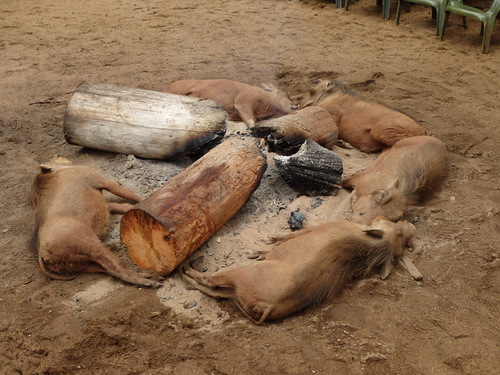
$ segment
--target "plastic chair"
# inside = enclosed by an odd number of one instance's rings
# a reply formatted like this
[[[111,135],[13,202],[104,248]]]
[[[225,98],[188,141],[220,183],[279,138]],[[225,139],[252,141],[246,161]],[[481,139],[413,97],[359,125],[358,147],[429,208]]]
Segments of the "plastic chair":
[[[389,18],[390,8],[391,0],[377,0],[377,4],[378,6],[382,5],[383,9],[383,19],[388,20]],[[348,11],[350,0],[346,0],[345,3],[345,11]],[[338,0],[340,1],[342,0]]]
[[[481,32],[483,36],[482,45],[482,53],[486,54],[488,51],[493,27],[497,16],[500,10],[500,0],[494,0],[491,6],[486,12],[471,6],[465,5],[458,0],[449,0],[445,10],[446,14],[441,37],[443,39],[445,29],[450,13],[454,13],[462,16],[476,19],[482,22],[482,27]]]
[[[377,0],[377,5],[380,5],[380,2],[382,2],[383,10],[383,19],[388,20],[389,20],[389,16],[390,10],[391,0]]]
[[[436,12],[436,32],[437,36],[441,36],[444,25],[445,17],[445,10],[446,4],[448,0],[398,0],[398,6],[397,8],[396,23],[398,26],[400,17],[401,9],[401,2],[420,4],[418,5],[430,6],[434,8]]]

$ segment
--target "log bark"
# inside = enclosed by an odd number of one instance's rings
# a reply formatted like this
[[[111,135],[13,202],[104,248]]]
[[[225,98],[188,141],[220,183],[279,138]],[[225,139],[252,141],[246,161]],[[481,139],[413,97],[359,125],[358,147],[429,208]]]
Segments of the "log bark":
[[[162,275],[167,275],[217,231],[243,206],[260,183],[261,178],[267,166],[266,159],[258,146],[258,139],[250,137],[239,138],[232,137],[225,140],[198,160],[124,215],[121,221],[121,241],[126,244],[129,255],[140,268],[153,270]]]
[[[135,155],[140,157],[156,159],[171,159],[195,152],[202,146],[214,143],[222,138],[226,130],[226,112],[213,101],[190,97],[100,83],[84,83],[78,87],[68,103],[63,126],[65,137],[68,143],[101,150]]]
[[[274,159],[279,172],[289,186],[301,193],[312,196],[319,195],[329,195],[336,194],[340,186],[341,178],[343,171],[343,166],[342,159],[335,153],[321,146],[311,139],[307,139],[296,154],[289,156],[275,156]]]
[[[316,106],[311,106],[284,116],[260,121],[252,129],[253,132],[262,137],[267,136],[266,138],[271,150],[283,154],[290,154],[296,152],[305,141],[309,138],[330,150],[337,143],[338,137],[337,119],[324,109]]]

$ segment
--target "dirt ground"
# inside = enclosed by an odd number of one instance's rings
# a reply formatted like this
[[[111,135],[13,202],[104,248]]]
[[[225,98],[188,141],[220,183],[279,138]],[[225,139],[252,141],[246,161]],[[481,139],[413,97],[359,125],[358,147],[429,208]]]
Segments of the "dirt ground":
[[[500,29],[495,26],[488,55],[481,54],[480,23],[470,19],[467,31],[460,27],[461,18],[451,16],[444,41],[437,39],[429,8],[413,5],[411,13],[403,13],[400,25],[396,26],[394,0],[389,22],[382,20],[381,9],[372,1],[353,2],[348,13],[327,1],[218,0],[26,1],[3,0],[0,4],[0,211],[0,366],[2,374],[460,374],[497,374],[500,367],[500,260],[499,95]],[[107,275],[82,275],[71,281],[52,281],[40,271],[35,252],[28,247],[33,228],[33,211],[28,202],[28,191],[39,164],[58,153],[81,165],[89,165],[145,197],[192,162],[188,157],[172,162],[146,160],[76,147],[65,142],[62,130],[65,109],[72,92],[83,82],[94,81],[159,91],[172,81],[187,78],[228,78],[250,83],[271,82],[293,94],[304,90],[316,78],[340,78],[362,94],[410,112],[430,133],[448,144],[453,166],[441,192],[432,198],[418,216],[416,250],[410,254],[425,279],[417,283],[399,265],[384,282],[376,276],[350,286],[341,296],[304,310],[286,319],[257,326],[246,319],[232,302],[213,300],[185,287],[175,271],[157,291],[120,283]],[[268,168],[260,186],[242,210],[191,257],[203,255],[208,271],[249,263],[245,253],[262,248],[265,237],[290,231],[286,220],[296,208],[307,214],[305,227],[346,217],[348,193],[325,197],[299,196],[280,179],[270,152]],[[370,164],[376,156],[341,149],[346,176]],[[119,241],[119,217],[113,215],[113,227],[107,242],[125,266],[137,270]],[[245,131],[240,123],[229,123],[230,131]]]

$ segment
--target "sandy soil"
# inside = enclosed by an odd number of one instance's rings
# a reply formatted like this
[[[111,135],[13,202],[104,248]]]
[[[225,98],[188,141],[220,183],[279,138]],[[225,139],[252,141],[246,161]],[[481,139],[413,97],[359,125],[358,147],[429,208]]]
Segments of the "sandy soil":
[[[0,165],[0,252],[0,366],[2,374],[495,374],[500,367],[500,263],[499,94],[500,30],[495,27],[488,56],[480,53],[479,23],[470,19],[467,31],[460,27],[461,18],[452,16],[443,42],[435,37],[435,25],[428,8],[413,6],[396,27],[394,3],[390,21],[384,21],[374,1],[353,2],[348,13],[328,1],[214,0],[32,1],[3,0],[0,4]],[[269,81],[292,93],[301,92],[315,78],[340,78],[364,95],[402,109],[414,116],[429,132],[445,142],[452,154],[452,169],[442,191],[429,201],[418,217],[417,248],[411,255],[425,280],[416,282],[399,266],[385,282],[374,277],[352,285],[341,296],[277,322],[257,326],[246,320],[231,301],[217,301],[185,288],[175,271],[157,291],[124,284],[106,275],[82,275],[70,282],[52,281],[42,273],[29,243],[33,226],[33,212],[26,197],[39,164],[58,153],[79,164],[92,166],[145,197],[192,162],[188,157],[174,162],[144,160],[67,145],[63,138],[62,127],[66,105],[73,91],[81,82],[92,81],[160,91],[173,80],[187,78],[228,78],[255,84]],[[243,209],[191,257],[204,256],[208,271],[247,263],[246,252],[263,248],[266,236],[289,232],[287,219],[296,208],[307,214],[306,227],[345,216],[348,194],[344,190],[334,197],[301,197],[281,181],[269,153],[269,167],[260,186]],[[376,156],[340,150],[347,175],[371,163]],[[119,242],[117,216],[107,242],[127,268],[136,268]],[[241,123],[230,123],[232,131],[241,129]]]

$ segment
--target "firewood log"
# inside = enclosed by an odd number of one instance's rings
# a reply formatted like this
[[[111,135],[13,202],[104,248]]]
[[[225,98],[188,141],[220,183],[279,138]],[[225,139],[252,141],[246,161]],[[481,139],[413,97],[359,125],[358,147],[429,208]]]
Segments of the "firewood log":
[[[342,159],[335,153],[321,146],[311,139],[307,139],[298,152],[290,156],[275,156],[274,160],[280,174],[288,185],[299,192],[310,196],[319,195],[335,195],[340,187],[341,178],[343,171],[343,166]]]
[[[336,123],[338,119],[322,108],[315,106],[311,106],[281,117],[258,121],[252,131],[257,135],[266,138],[271,150],[281,154],[291,154],[297,151],[306,139],[310,138],[326,148],[331,149],[336,145],[338,138],[338,129]],[[337,116],[341,116],[340,112]]]
[[[162,275],[167,275],[217,231],[243,206],[260,183],[261,178],[267,166],[266,159],[258,146],[259,139],[251,137],[230,137],[199,159],[125,214],[121,221],[121,241],[126,244],[129,255],[140,268],[153,270]]]
[[[150,159],[170,159],[196,152],[204,145],[214,143],[221,139],[226,130],[226,112],[214,102],[197,98],[100,83],[84,83],[78,87],[68,102],[63,128],[64,134],[68,143],[101,150],[129,154]]]

